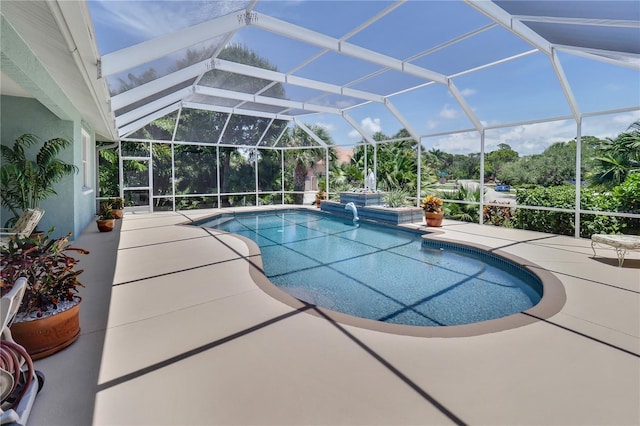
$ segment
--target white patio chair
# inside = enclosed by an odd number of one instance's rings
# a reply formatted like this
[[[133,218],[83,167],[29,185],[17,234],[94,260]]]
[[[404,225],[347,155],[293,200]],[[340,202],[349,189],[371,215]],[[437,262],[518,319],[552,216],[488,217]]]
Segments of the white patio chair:
[[[620,268],[623,264],[626,253],[633,250],[640,250],[640,235],[626,235],[604,234],[594,234],[591,238],[591,246],[594,253],[594,258],[596,255],[595,246],[596,244],[612,246],[615,250],[618,258],[618,265]]]
[[[44,210],[38,208],[36,209],[29,209],[25,210],[12,229],[2,228],[0,232],[0,245],[6,245],[13,237],[29,237],[37,226],[44,214]]]

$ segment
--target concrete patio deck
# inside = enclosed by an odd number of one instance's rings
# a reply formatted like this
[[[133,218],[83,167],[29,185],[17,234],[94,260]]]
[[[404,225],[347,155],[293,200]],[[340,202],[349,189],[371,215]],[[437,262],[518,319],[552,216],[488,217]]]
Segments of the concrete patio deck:
[[[73,243],[92,252],[81,258],[82,279],[81,334],[78,341],[60,353],[35,363],[47,378],[29,419],[29,426],[112,425],[305,425],[309,424],[388,425],[464,424],[477,425],[640,425],[640,256],[633,252],[619,269],[615,252],[601,248],[594,259],[589,240],[449,221],[444,224],[441,237],[481,244],[525,258],[556,275],[565,286],[566,303],[557,315],[519,328],[471,337],[429,338],[389,334],[337,323],[281,303],[258,288],[250,276],[249,250],[239,238],[179,224],[209,215],[212,211],[125,215],[113,233],[99,233],[92,224]]]

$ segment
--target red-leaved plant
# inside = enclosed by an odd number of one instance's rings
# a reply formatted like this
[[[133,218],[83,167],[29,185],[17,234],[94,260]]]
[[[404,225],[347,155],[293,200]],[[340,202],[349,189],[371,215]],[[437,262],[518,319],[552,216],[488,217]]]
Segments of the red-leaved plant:
[[[71,251],[81,254],[89,254],[87,250],[71,247],[68,241],[70,233],[62,237],[50,239],[53,228],[42,238],[14,238],[5,246],[1,248],[0,275],[0,292],[3,296],[10,291],[18,278],[24,277],[28,280],[28,284],[19,311],[24,316],[34,315],[40,318],[47,311],[57,309],[57,305],[63,301],[74,302],[77,298],[78,287],[84,287],[77,277],[84,271],[73,269],[79,261],[66,253]]]

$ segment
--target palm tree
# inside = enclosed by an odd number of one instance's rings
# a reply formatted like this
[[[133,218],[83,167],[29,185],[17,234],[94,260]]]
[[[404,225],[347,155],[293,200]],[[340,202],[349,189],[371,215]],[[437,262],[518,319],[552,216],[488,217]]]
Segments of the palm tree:
[[[319,161],[325,159],[325,152],[323,148],[308,148],[306,149],[296,149],[284,151],[289,163],[293,163],[293,190],[297,192],[304,192],[304,186],[308,171],[314,167]],[[282,142],[286,147],[305,147],[312,146],[316,143],[311,136],[300,127],[296,127],[283,135]],[[329,135],[324,128],[314,125],[308,125],[309,129],[329,145],[333,143]],[[304,196],[302,193],[296,193],[294,196],[294,204],[302,204]],[[334,150],[330,148],[329,157],[329,161],[332,162],[338,157]]]
[[[608,138],[596,149],[599,153],[594,160],[595,167],[596,169],[591,178],[592,183],[610,188],[624,182],[627,176],[632,173],[640,171],[640,130],[627,133],[622,133],[614,139]]]
[[[455,191],[446,196],[447,199],[461,201],[465,203],[457,203],[453,202],[445,204],[445,213],[448,218],[468,222],[477,222],[479,218],[479,209],[478,205],[481,199],[481,192],[479,187],[472,189],[467,188],[466,186],[462,185]]]
[[[71,141],[61,138],[56,138],[45,141],[34,160],[28,158],[24,150],[38,143],[38,138],[31,134],[23,134],[16,139],[13,147],[1,145],[1,154],[4,163],[0,169],[1,195],[1,204],[13,213],[14,217],[8,220],[5,227],[10,227],[20,216],[24,210],[38,208],[41,201],[52,195],[57,194],[53,187],[58,182],[67,175],[75,173],[79,170],[75,165],[67,163],[57,158],[59,153],[71,145]]]
[[[351,165],[347,163],[338,164],[337,162],[332,162],[329,173],[329,182],[330,188],[332,192],[342,192],[350,190],[351,181],[350,174]]]

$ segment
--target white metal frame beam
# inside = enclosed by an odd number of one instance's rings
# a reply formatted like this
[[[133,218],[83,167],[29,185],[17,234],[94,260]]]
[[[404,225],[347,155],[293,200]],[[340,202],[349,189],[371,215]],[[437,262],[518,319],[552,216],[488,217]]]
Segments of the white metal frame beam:
[[[275,106],[279,106],[284,108],[305,110],[306,111],[328,113],[339,115],[341,113],[340,109],[329,107],[299,102],[263,96],[249,94],[227,90],[202,86],[195,86],[195,93],[198,94],[238,100],[246,102],[250,102]]]
[[[201,29],[219,24],[227,26],[224,31],[235,31],[248,23],[271,32],[277,33],[347,55],[422,78],[430,82],[434,81],[446,85],[475,126],[479,128],[480,122],[450,80],[445,76],[403,61],[380,54],[325,35],[287,23],[271,17],[253,12],[246,13],[233,13],[172,34],[170,38],[180,39],[156,52],[157,57],[174,50],[176,46],[185,47],[199,39],[194,28]],[[272,81],[290,84],[379,103],[385,103],[383,96],[349,88],[223,60],[215,59],[201,62],[115,96],[112,101],[113,109],[119,109],[193,78],[197,81],[205,73],[213,68]],[[289,108],[340,115],[341,109],[279,99],[265,96],[246,94],[194,85],[194,89],[196,93]],[[147,50],[157,46],[145,42],[118,52],[124,57],[135,54],[138,49]],[[147,106],[140,112],[132,111],[125,117],[118,117],[115,122],[119,125],[133,117],[147,115]],[[105,56],[105,62],[113,61],[117,56]],[[238,16],[250,16],[252,19],[239,19]],[[112,68],[107,67],[105,74],[110,73]],[[157,101],[152,103],[157,110],[158,105]],[[130,67],[138,63],[137,62],[126,64]],[[170,95],[169,103],[176,100]]]
[[[296,40],[311,44],[322,48],[382,66],[388,68],[406,73],[423,79],[435,81],[442,84],[446,84],[446,78],[444,75],[371,50],[322,34],[260,13],[254,12],[258,16],[249,24],[258,28]]]
[[[480,132],[483,128],[483,126],[479,119],[473,111],[472,109],[453,81],[454,80],[448,79],[448,89],[451,94],[456,100],[476,129]]]
[[[534,22],[558,24],[571,25],[602,26],[606,27],[629,28],[639,28],[638,21],[613,19],[587,18],[557,17],[526,15],[511,15],[513,20],[529,22]]]
[[[491,1],[479,0],[463,0],[469,5],[495,22],[496,22],[522,39],[548,55],[551,55],[551,45],[545,39],[518,20],[514,20],[511,15]]]
[[[287,37],[317,46],[349,56],[424,79],[446,85],[463,110],[479,131],[482,127],[481,123],[451,80],[444,75],[395,58],[390,57],[313,31],[277,19],[270,16],[257,13],[257,18],[251,21],[251,25]]]
[[[467,3],[488,17],[501,25],[528,43],[531,44],[542,52],[546,54],[550,61],[572,112],[575,120],[579,120],[580,114],[578,106],[569,84],[567,80],[558,58],[551,44],[538,34],[520,21],[492,2],[476,0],[463,0]]]
[[[193,87],[188,87],[149,103],[141,107],[121,115],[116,118],[116,123],[119,127],[132,122],[153,112],[175,103],[183,100],[187,96],[193,93]]]
[[[427,84],[444,84],[478,131],[483,131],[484,127],[453,82],[452,78],[535,52],[545,53],[549,58],[575,119],[580,118],[580,112],[556,52],[563,51],[638,69],[640,65],[639,55],[607,51],[599,51],[552,45],[521,21],[544,22],[579,25],[594,25],[637,28],[637,22],[633,21],[525,16],[512,16],[494,3],[480,0],[463,0],[469,5],[491,19],[493,23],[460,37],[460,40],[482,31],[500,25],[533,46],[533,50],[448,77],[442,74],[411,64],[411,59],[401,60],[346,42],[351,34],[338,39],[247,9],[236,12],[106,55],[102,59],[102,70],[104,75],[110,75],[166,55],[200,42],[222,36],[227,36],[248,25],[341,54],[424,79]],[[334,108],[314,104],[201,86],[196,83],[207,72],[214,69],[260,78],[276,83],[285,83],[386,105],[404,126],[409,130],[408,123],[396,108],[389,103],[390,96],[385,97],[375,94],[323,82],[218,59],[208,59],[115,96],[111,99],[113,111],[125,107],[194,78],[194,85],[180,90],[120,116],[115,119],[117,126],[127,126],[156,111],[182,101],[182,105],[215,111],[292,120],[294,116],[245,110],[241,107],[241,103],[250,102],[292,109],[340,115],[367,140],[367,136],[346,112],[350,108]],[[237,100],[241,102],[235,109],[187,101],[192,93]],[[401,0],[362,25],[363,29],[401,4]],[[455,39],[444,44],[453,44],[459,40]],[[410,131],[414,138],[418,139],[415,131]],[[351,33],[356,33],[362,28],[356,28]],[[429,53],[432,49],[416,56]]]
[[[180,107],[180,101],[158,110],[125,125],[119,127],[119,137],[125,137],[134,132],[140,129],[155,120],[163,117],[179,109]]]
[[[294,117],[293,122],[304,131],[321,146],[325,148],[327,147],[327,145],[325,141],[324,141],[320,138],[310,129],[302,122],[298,119]]]
[[[619,66],[640,70],[640,55],[631,53],[625,53],[616,51],[579,47],[554,44],[556,50],[565,52],[574,55],[583,57],[592,60],[608,63]]]
[[[112,107],[115,111],[174,86],[189,80],[196,78],[213,69],[235,73],[282,83],[286,83],[350,97],[376,102],[383,103],[383,97],[379,95],[326,83],[259,68],[223,60],[206,60],[139,86],[117,95],[112,98]],[[274,103],[266,101],[274,98],[265,96],[262,103],[266,103],[281,106],[278,102]],[[242,98],[246,101],[251,101],[250,99]]]
[[[213,68],[238,74],[269,80],[276,82],[289,84],[308,88],[340,95],[348,96],[374,102],[383,102],[383,97],[379,95],[367,92],[305,78],[289,75],[282,73],[220,59],[213,60]]]
[[[343,112],[342,115],[343,117],[367,142],[373,145],[375,145],[376,141],[372,139],[370,135],[368,135],[366,131],[346,112]]]
[[[239,108],[223,107],[206,104],[198,102],[187,101],[183,101],[181,105],[185,108],[197,109],[230,114],[235,114],[256,117],[290,121],[294,119],[294,116],[272,113],[264,112]]]
[[[563,69],[560,61],[557,55],[557,52],[553,48],[552,54],[551,63],[555,73],[558,79],[565,96],[568,102],[574,117],[576,121],[579,121],[581,115],[578,104],[572,91],[565,73]]]
[[[248,24],[247,14],[245,10],[233,13],[180,30],[107,54],[102,57],[102,76],[112,75],[152,61],[202,42],[216,38],[244,27]]]
[[[122,108],[170,88],[186,81],[196,78],[201,75],[212,69],[212,60],[208,59],[177,71],[126,91],[116,95],[111,98],[111,104],[114,111]]]

